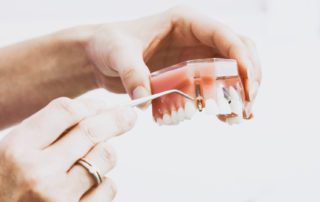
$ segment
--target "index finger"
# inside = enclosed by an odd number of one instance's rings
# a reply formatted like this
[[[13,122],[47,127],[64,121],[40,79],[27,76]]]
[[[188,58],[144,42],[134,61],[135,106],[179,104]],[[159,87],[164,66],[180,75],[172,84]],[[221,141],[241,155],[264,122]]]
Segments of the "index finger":
[[[89,107],[85,102],[62,97],[54,100],[45,107],[27,119],[22,122],[13,132],[9,138],[13,138],[15,143],[24,146],[33,147],[37,149],[42,149],[46,147],[54,142],[67,130],[71,128],[77,124],[82,120],[96,113],[97,108],[93,107]]]
[[[65,170],[69,170],[72,165],[80,158],[84,156],[94,147],[98,144],[111,138],[117,136],[126,132],[132,128],[135,123],[136,118],[136,114],[133,108],[127,107],[122,107],[104,111],[96,115],[90,117],[83,120],[69,132],[64,136],[45,150],[52,158],[59,162],[61,168]],[[63,160],[61,160],[60,156],[64,156]]]

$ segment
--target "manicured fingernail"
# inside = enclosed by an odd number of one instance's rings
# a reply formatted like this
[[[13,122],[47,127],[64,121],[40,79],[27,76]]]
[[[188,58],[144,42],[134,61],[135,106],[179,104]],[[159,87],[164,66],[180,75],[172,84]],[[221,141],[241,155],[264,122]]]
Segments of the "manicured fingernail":
[[[135,99],[136,99],[150,95],[149,94],[149,93],[146,89],[146,88],[142,86],[139,86],[135,88],[132,93],[132,98]]]

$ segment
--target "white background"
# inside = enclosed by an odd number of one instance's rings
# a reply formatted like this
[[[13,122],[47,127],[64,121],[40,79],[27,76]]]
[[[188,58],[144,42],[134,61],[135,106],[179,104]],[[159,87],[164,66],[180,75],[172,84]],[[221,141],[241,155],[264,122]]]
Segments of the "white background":
[[[152,122],[150,109],[139,113],[139,119],[135,128],[125,136],[119,137],[111,142],[118,151],[118,165],[110,175],[117,183],[119,192],[116,201],[157,202],[169,201],[200,202],[256,202],[316,202],[320,201],[320,143],[319,120],[320,54],[320,2],[315,0],[199,0],[179,1],[175,0],[149,1],[137,0],[101,1],[97,0],[85,1],[42,0],[16,1],[8,1],[0,0],[0,46],[47,33],[73,25],[131,19],[161,11],[180,3],[185,3],[229,25],[238,32],[248,36],[256,41],[263,66],[263,81],[255,107],[255,119],[238,126],[231,127],[203,114],[196,115],[193,120],[171,127],[159,127]],[[113,95],[100,91],[94,91],[89,96],[104,98],[110,103],[128,99],[126,96]]]

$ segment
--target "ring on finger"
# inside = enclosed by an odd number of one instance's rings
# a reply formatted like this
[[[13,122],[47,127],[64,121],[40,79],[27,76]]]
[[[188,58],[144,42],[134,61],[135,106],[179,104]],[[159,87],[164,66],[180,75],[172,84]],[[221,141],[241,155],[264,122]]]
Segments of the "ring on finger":
[[[102,177],[97,167],[90,163],[86,160],[83,158],[82,158],[78,160],[77,163],[78,164],[82,166],[84,168],[92,175],[96,182],[96,184],[97,186],[103,182]]]

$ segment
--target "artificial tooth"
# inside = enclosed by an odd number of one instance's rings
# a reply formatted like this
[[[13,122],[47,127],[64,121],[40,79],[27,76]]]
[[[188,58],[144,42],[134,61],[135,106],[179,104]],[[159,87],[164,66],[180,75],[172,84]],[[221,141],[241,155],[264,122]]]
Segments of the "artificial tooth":
[[[231,98],[240,100],[239,94],[238,93],[235,88],[231,86],[230,88],[229,86],[229,93]]]
[[[163,125],[163,120],[161,118],[157,118],[156,121],[160,126]]]
[[[239,124],[243,121],[242,117],[230,117],[232,118],[227,118],[226,121],[229,125]]]
[[[178,119],[179,121],[183,121],[185,117],[185,113],[183,109],[184,108],[179,108],[177,112]]]
[[[170,125],[172,123],[171,118],[168,114],[164,114],[163,117],[163,124],[168,125]]]
[[[221,99],[225,99],[223,88],[220,84],[218,87],[217,85],[217,100]]]
[[[237,92],[233,87],[230,87],[229,90],[230,95],[231,99],[230,105],[232,112],[238,115],[242,116],[243,106],[243,105],[238,93]]]
[[[219,111],[218,107],[214,99],[208,99],[206,100],[205,109],[206,113],[210,115],[217,115]]]
[[[178,116],[176,111],[174,109],[171,113],[171,116],[172,124],[178,124],[179,122]]]
[[[185,115],[187,119],[191,119],[196,112],[196,109],[193,103],[187,102],[185,106]]]
[[[219,99],[217,103],[218,103],[219,110],[219,114],[231,114],[231,111],[230,106],[228,102],[224,97],[223,99]]]
[[[229,101],[225,98],[224,93],[223,87],[222,86],[218,86],[217,89],[217,102],[219,109],[219,114],[230,114],[231,112],[231,110],[229,105]]]

